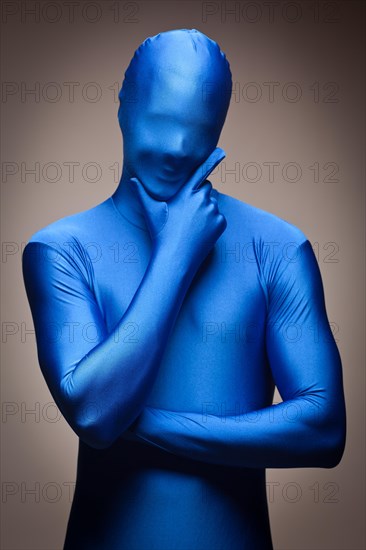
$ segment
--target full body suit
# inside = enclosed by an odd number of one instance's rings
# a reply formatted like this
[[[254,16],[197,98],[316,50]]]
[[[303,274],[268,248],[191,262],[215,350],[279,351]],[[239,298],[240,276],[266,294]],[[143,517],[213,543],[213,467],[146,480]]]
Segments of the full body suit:
[[[272,548],[266,493],[265,468],[317,467],[332,468],[340,462],[345,444],[346,421],[340,356],[327,317],[320,271],[310,241],[300,229],[280,218],[214,189],[207,177],[225,156],[217,144],[229,105],[231,83],[229,64],[216,43],[195,29],[175,29],[149,38],[138,48],[126,72],[120,95],[119,120],[123,135],[124,155],[121,181],[113,195],[92,208],[55,221],[32,235],[23,252],[24,281],[36,331],[39,364],[54,400],[79,439],[76,487],[65,539],[65,550],[264,550]],[[283,401],[273,405],[275,384]]]

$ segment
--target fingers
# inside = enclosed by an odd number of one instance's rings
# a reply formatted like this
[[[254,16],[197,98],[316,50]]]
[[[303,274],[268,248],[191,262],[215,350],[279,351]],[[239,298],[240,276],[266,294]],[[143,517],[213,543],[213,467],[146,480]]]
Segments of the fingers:
[[[202,175],[203,179],[206,179],[209,175],[216,167],[226,156],[226,154],[224,150],[218,147],[216,147],[214,151],[213,151],[202,165]]]
[[[213,188],[213,187],[210,181],[208,180],[204,180],[199,187],[199,188],[206,196],[208,200],[210,199],[210,195]],[[198,188],[194,190],[194,192],[198,191]]]
[[[212,203],[213,203],[216,208],[218,208],[218,202],[216,198],[212,196],[210,196],[210,199]]]
[[[140,200],[143,206],[145,203],[146,198],[145,196],[146,194],[143,188],[142,184],[139,179],[135,177],[131,177],[128,181],[131,187]]]
[[[191,177],[182,189],[182,193],[189,193],[204,189],[207,194],[212,191],[212,184],[206,179],[209,175],[226,156],[225,151],[219,147],[216,147],[209,156],[195,171]],[[129,181],[131,186],[135,191],[139,198],[143,206],[148,208],[154,200],[151,196],[145,189],[142,183],[136,177],[132,177]]]
[[[183,188],[185,192],[194,192],[198,190],[198,188],[202,188],[201,184],[205,181],[208,176],[221,161],[225,158],[226,154],[224,150],[218,147],[215,148],[215,149],[204,162],[197,169],[193,174],[187,183]]]

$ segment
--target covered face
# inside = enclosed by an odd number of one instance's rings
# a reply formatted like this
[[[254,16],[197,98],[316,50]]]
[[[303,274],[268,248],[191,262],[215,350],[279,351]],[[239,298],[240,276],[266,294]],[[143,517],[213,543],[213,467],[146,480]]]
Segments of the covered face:
[[[229,64],[217,43],[195,29],[178,29],[160,33],[145,40],[136,51],[127,69],[119,96],[120,104],[118,115],[123,137],[124,169],[130,177],[135,176],[142,182],[148,192],[157,198],[172,197],[188,179],[190,175],[209,155],[216,148],[226,116],[231,96],[231,74]]]

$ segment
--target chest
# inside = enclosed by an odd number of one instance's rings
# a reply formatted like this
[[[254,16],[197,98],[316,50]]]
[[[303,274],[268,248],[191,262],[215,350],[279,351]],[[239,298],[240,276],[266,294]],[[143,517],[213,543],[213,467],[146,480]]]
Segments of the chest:
[[[220,246],[216,245],[197,271],[185,296],[170,337],[164,344],[165,350],[156,380],[150,396],[149,405],[169,408],[173,410],[201,410],[204,403],[214,403],[214,408],[223,406],[231,411],[245,408],[254,400],[262,403],[268,389],[268,375],[264,339],[266,310],[264,297],[258,278],[256,266],[248,261],[237,262],[235,258],[221,256]],[[123,316],[143,279],[151,254],[151,246],[149,241],[128,238],[117,243],[110,243],[104,253],[104,261],[94,266],[98,299],[108,330],[112,330]]]

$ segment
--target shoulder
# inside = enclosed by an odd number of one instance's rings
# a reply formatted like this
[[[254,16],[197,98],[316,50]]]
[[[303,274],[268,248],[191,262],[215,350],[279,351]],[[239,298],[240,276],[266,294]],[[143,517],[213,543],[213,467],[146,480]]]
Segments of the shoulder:
[[[89,209],[56,220],[33,233],[26,242],[22,255],[23,269],[28,271],[45,269],[51,267],[56,270],[83,276],[89,283],[93,278],[93,262],[89,252],[104,231],[102,227],[105,222],[104,210],[107,206],[107,200]]]
[[[85,242],[98,232],[100,226],[103,220],[106,204],[109,199],[95,206],[80,212],[63,217],[54,221],[33,233],[25,244],[34,243],[40,243],[55,248],[67,248],[68,243],[72,242],[81,244]]]
[[[259,280],[267,296],[271,289],[287,288],[297,281],[296,285],[303,284],[318,284],[319,276],[319,271],[312,246],[307,236],[300,228],[279,216],[227,195],[220,193],[217,198],[220,210],[227,219],[227,239],[235,242],[242,241],[244,245],[243,253],[246,259],[257,266]]]
[[[26,242],[23,252],[23,256],[28,255],[33,257],[38,253],[43,259],[46,255],[48,261],[66,262],[74,268],[87,272],[92,274],[94,258],[99,256],[109,218],[109,216],[114,214],[110,206],[110,197],[95,206],[85,210],[56,220],[33,233]]]
[[[300,228],[281,217],[273,213],[252,205],[226,194],[217,192],[220,210],[227,218],[228,224],[237,232],[243,230],[247,236],[251,238],[253,242],[257,244],[264,243],[280,244],[293,243],[299,246],[307,241],[308,237]]]

